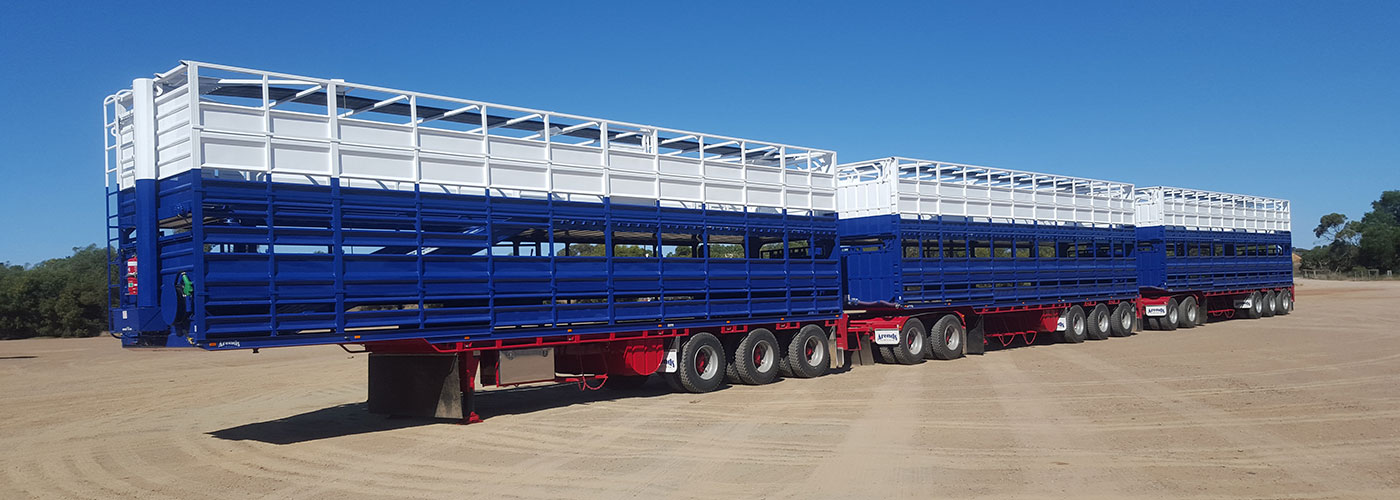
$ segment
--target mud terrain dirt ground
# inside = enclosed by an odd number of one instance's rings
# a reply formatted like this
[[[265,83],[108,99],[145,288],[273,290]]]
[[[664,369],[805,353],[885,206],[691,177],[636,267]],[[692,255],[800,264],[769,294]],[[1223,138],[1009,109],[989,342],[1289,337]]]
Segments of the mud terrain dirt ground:
[[[1214,323],[1204,327],[1072,345],[1041,345],[997,350],[967,359],[911,366],[874,366],[813,380],[788,380],[761,387],[733,387],[705,395],[669,394],[658,388],[627,394],[563,386],[491,393],[478,398],[487,422],[470,426],[368,415],[365,411],[366,359],[329,347],[217,353],[177,350],[121,350],[113,338],[0,341],[0,498],[160,498],[255,497],[343,499],[368,497],[505,498],[925,498],[938,496],[1004,498],[1311,498],[1400,497],[1400,283],[1301,282],[1298,288],[1298,310],[1290,316]]]

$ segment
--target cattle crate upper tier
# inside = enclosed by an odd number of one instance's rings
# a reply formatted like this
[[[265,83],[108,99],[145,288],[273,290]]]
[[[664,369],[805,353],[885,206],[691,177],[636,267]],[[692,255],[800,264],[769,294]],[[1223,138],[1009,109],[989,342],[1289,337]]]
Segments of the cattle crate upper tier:
[[[1281,199],[1180,188],[1158,186],[1135,189],[1135,222],[1138,227],[1164,226],[1203,230],[1237,230],[1271,232],[1291,230],[1290,201]]]
[[[892,157],[837,166],[837,204],[840,217],[844,219],[897,213],[906,218],[925,218],[948,216],[1094,225],[1127,225],[1133,222],[1131,184],[1066,176],[942,162]]]
[[[487,193],[494,196],[525,196],[542,192],[563,200],[658,203],[667,206],[732,210],[829,212],[835,209],[835,152],[621,122],[352,83],[187,61],[177,67],[107,98],[105,109],[108,186],[126,189],[138,179],[163,179],[197,168],[250,179],[319,184],[336,177],[343,186],[456,193]]]

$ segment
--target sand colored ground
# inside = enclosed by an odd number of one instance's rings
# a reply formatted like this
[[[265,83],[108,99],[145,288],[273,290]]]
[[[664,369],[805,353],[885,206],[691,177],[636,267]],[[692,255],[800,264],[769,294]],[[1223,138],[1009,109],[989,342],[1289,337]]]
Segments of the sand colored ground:
[[[938,496],[1000,498],[1400,498],[1400,283],[1303,282],[1298,287],[1298,311],[1287,317],[1222,322],[1191,330],[1155,332],[1076,345],[1040,345],[998,350],[961,360],[909,366],[858,367],[848,373],[757,387],[736,386],[710,394],[583,392],[568,386],[491,393],[478,398],[487,422],[469,426],[368,415],[364,410],[366,359],[331,347],[213,353],[179,350],[123,351],[112,338],[0,341],[0,498],[162,498],[253,497],[342,499],[369,497],[481,498],[925,498]]]

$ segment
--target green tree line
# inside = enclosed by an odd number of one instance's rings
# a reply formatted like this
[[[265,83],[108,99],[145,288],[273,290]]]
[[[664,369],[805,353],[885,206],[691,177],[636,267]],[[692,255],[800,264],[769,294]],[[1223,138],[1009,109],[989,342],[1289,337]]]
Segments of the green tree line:
[[[1400,271],[1400,190],[1384,191],[1379,199],[1372,203],[1372,209],[1359,220],[1350,220],[1343,214],[1331,213],[1321,217],[1313,234],[1327,242],[1312,249],[1299,251],[1300,267],[1338,272],[1372,269],[1383,271]]]
[[[0,263],[0,338],[9,339],[41,336],[58,337],[82,337],[98,335],[107,329],[107,313],[108,309],[106,251],[94,245],[74,249],[72,256],[47,260],[31,267]]]

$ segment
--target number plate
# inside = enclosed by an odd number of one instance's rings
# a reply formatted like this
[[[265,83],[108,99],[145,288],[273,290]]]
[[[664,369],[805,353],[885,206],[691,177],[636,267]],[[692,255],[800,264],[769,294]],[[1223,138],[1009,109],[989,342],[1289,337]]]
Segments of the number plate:
[[[895,345],[899,343],[899,330],[890,329],[888,330],[877,330],[875,332],[875,336],[874,340],[877,345]]]
[[[1151,306],[1145,306],[1145,314],[1148,316],[1167,316],[1167,306],[1163,305],[1153,305]]]

